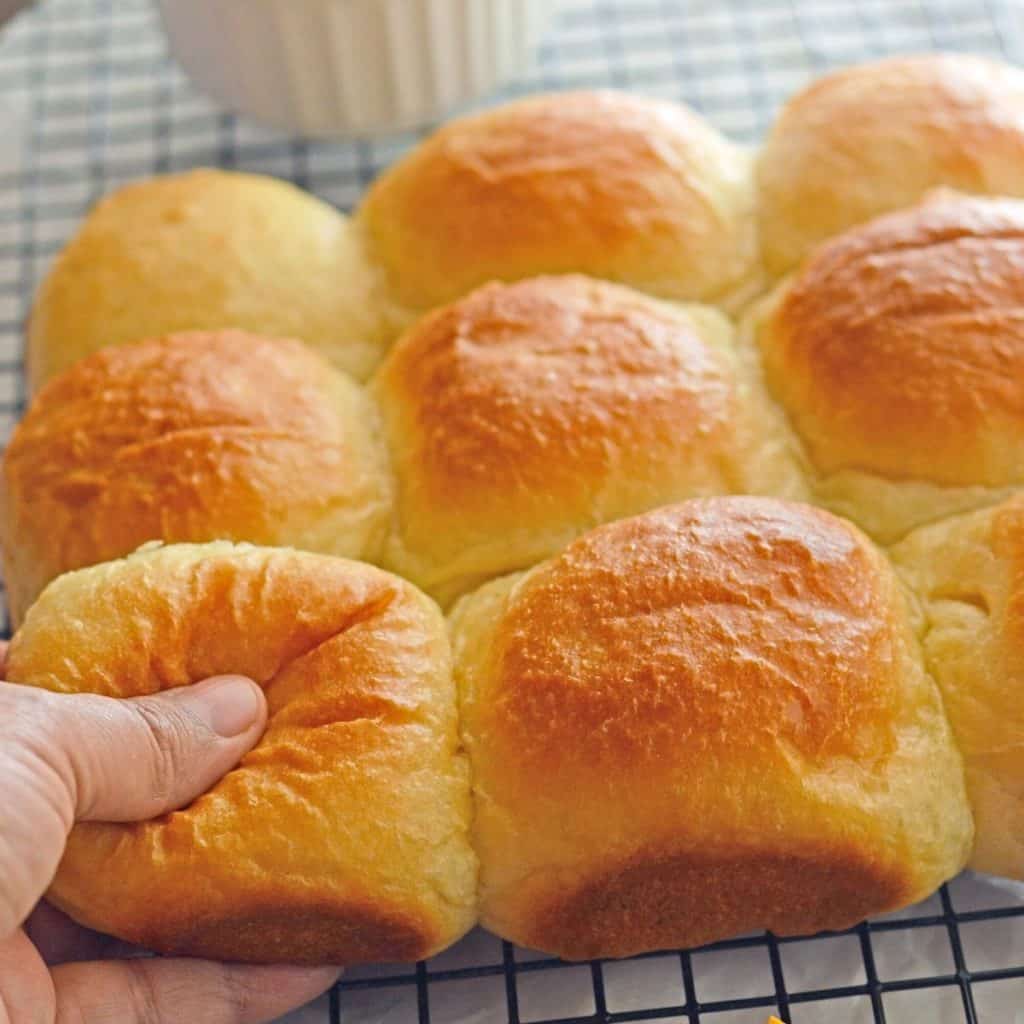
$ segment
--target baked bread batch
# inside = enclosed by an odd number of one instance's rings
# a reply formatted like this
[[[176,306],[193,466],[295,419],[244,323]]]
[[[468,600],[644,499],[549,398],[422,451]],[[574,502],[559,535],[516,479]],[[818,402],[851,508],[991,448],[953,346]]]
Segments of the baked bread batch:
[[[269,730],[241,765],[188,808],[149,823],[75,828],[50,897],[82,923],[154,949],[234,960],[350,963],[417,959],[443,949],[478,921],[503,937],[569,958],[620,956],[767,928],[784,935],[838,928],[921,899],[965,866],[1022,879],[1024,872],[1024,340],[1024,94],[1024,73],[976,57],[936,56],[887,60],[830,74],[788,102],[758,154],[738,148],[681,105],[607,92],[537,96],[448,124],[379,177],[351,219],[283,182],[205,170],[130,185],[99,202],[50,270],[32,309],[27,348],[33,403],[4,453],[0,535],[15,635],[7,675],[22,684],[127,697],[225,672],[252,675],[269,696]]]

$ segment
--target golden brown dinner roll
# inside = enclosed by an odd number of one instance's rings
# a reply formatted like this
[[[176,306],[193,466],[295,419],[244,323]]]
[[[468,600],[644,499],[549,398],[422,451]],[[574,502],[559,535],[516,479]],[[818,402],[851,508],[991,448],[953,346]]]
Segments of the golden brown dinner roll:
[[[535,564],[593,525],[693,495],[750,490],[793,491],[803,484],[780,418],[734,356],[730,322],[712,308],[671,306],[622,287],[576,275],[488,285],[423,319],[397,343],[371,384],[383,415],[397,480],[395,529],[385,556],[386,564],[445,602],[489,577]]]
[[[947,185],[968,192],[998,195],[1024,195],[1024,71],[984,58],[959,54],[932,54],[881,60],[839,70],[815,81],[785,104],[765,142],[758,163],[758,205],[763,254],[769,270],[779,275],[792,267],[820,241],[881,213],[909,205],[935,185]]]
[[[148,540],[193,541],[228,539],[287,545],[346,556],[373,557],[382,543],[390,515],[390,473],[375,410],[362,389],[301,343],[234,332],[193,333],[150,340],[93,354],[50,383],[37,396],[4,453],[0,516],[5,581],[14,621],[18,621],[45,583],[62,572],[122,556]]]
[[[473,839],[481,864],[481,921],[503,937],[571,959],[626,955],[662,947],[692,946],[758,928],[790,935],[848,926],[868,915],[915,901],[960,870],[973,838],[961,763],[934,684],[924,672],[901,592],[890,566],[853,526],[812,507],[763,498],[727,497],[691,501],[597,528],[527,574],[494,581],[458,603],[451,619],[463,738],[471,759],[475,800]]]
[[[942,689],[946,710],[965,763],[967,784],[976,824],[976,842],[970,865],[978,870],[1024,880],[1024,656],[1024,499],[1020,498],[916,531],[892,551],[894,558],[921,599],[924,613],[924,646],[929,668]]]
[[[96,206],[58,258],[40,288],[31,313],[27,358],[32,389],[84,356],[99,349],[165,333],[195,329],[241,328],[261,334],[298,337],[340,367],[361,378],[370,374],[396,329],[391,318],[400,315],[391,309],[347,219],[334,208],[284,182],[260,176],[208,170],[146,180],[118,190]]]
[[[944,192],[910,209],[881,217],[823,244],[753,319],[769,387],[786,408],[821,479],[818,496],[832,509],[852,518],[882,541],[894,541],[912,526],[992,500],[1024,482],[1024,210],[1024,201],[975,198]]]
[[[10,650],[6,673],[11,680],[60,692],[88,691],[116,697],[139,696],[226,672],[248,675],[264,687],[269,705],[268,730],[240,765],[185,809],[142,824],[80,824],[74,829],[48,898],[81,923],[157,951],[242,961],[346,964],[374,960],[413,960],[437,951],[462,935],[475,920],[476,861],[467,839],[470,807],[467,764],[459,749],[454,688],[444,623],[434,604],[404,581],[366,565],[316,554],[215,543],[151,548],[121,560],[65,575],[50,585],[30,611]]]
[[[512,280],[545,273],[580,272],[621,282],[670,299],[721,301],[749,285],[757,261],[750,157],[684,106],[608,91],[539,95],[449,123],[382,175],[371,188],[357,215],[374,255],[390,273],[392,285],[405,303],[420,307],[438,306],[492,279]]]

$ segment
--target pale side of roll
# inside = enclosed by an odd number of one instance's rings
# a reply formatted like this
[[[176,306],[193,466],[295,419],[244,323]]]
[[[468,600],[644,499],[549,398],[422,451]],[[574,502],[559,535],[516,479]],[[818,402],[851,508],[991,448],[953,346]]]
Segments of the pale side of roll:
[[[977,194],[1024,196],[1024,71],[1001,62],[968,54],[935,53],[893,57],[839,69],[814,81],[789,99],[778,115],[761,149],[757,172],[760,233],[765,264],[771,273],[778,276],[795,267],[819,242],[877,215],[907,206],[937,185]]]
[[[997,506],[939,522],[911,534],[890,553],[919,598],[924,619],[924,649],[929,669],[941,688],[947,715],[964,759],[968,792],[978,833],[969,866],[979,871],[1024,880],[1024,705],[1020,699],[1024,680],[1024,502],[1019,496]]]
[[[358,233],[347,217],[333,206],[283,180],[261,175],[200,168],[189,172],[158,176],[122,186],[97,202],[53,262],[34,299],[27,331],[26,365],[32,391],[80,359],[99,349],[181,331],[235,328],[264,336],[293,337],[305,342],[339,368],[362,380],[370,374],[405,320],[388,298],[379,272],[366,257]]]

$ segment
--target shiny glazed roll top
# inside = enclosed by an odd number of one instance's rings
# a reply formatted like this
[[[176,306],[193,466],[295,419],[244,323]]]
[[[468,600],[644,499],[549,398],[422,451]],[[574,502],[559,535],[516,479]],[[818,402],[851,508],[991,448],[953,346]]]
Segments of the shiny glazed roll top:
[[[36,397],[3,454],[0,523],[5,582],[13,620],[18,622],[43,586],[60,573],[122,556],[148,541],[205,541],[225,539],[294,546],[350,557],[374,557],[384,541],[390,514],[391,481],[374,407],[357,384],[298,341],[267,338],[236,332],[192,332],[104,350],[82,361],[48,384]]]
[[[750,156],[683,105],[607,91],[557,93],[532,97],[450,122],[379,177],[356,214],[371,254],[388,272],[392,286],[403,303],[424,309],[447,302],[492,279],[512,280],[547,273],[577,272],[621,282],[665,298],[722,302],[750,286],[757,260]]]
[[[493,575],[530,566],[594,525],[689,496],[740,491],[798,494],[804,485],[787,431],[735,350],[730,322],[710,307],[672,306],[620,286],[578,276],[562,276],[488,285],[424,318],[398,342],[372,383],[391,451],[397,487],[394,528],[385,552],[385,563],[445,602]]]
[[[802,440],[818,477],[819,498],[886,542],[896,539],[912,526],[995,499],[1024,483],[1024,216],[1024,201],[974,198],[942,190],[917,206],[873,220],[823,244],[753,319],[769,388],[783,406]]]

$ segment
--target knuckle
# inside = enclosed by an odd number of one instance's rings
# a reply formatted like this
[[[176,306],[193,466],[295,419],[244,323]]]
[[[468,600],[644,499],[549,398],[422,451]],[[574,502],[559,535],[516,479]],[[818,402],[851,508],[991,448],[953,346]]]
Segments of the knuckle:
[[[244,1020],[251,1003],[252,991],[250,985],[237,973],[222,967],[221,996],[226,1014],[226,1019],[231,1022]]]
[[[181,1021],[215,1021],[219,1024],[239,1024],[246,1019],[250,1003],[250,993],[244,981],[229,966],[208,962],[196,963],[187,974],[173,979],[163,974],[158,982],[151,968],[153,962],[137,961],[133,966],[132,1009],[131,1024],[169,1024]]]
[[[161,998],[151,973],[145,965],[130,964],[128,968],[129,979],[127,985],[128,999],[131,1016],[125,1019],[133,1024],[167,1024],[172,1018],[163,1016],[161,1006]]]
[[[149,750],[149,783],[152,799],[162,802],[166,801],[175,790],[181,777],[188,774],[191,748],[189,723],[180,715],[163,708],[159,709],[147,701],[140,701],[133,706],[144,730]]]

